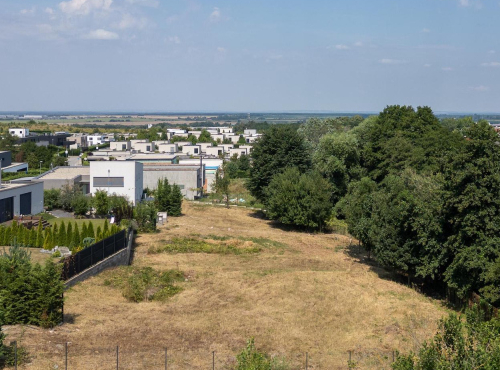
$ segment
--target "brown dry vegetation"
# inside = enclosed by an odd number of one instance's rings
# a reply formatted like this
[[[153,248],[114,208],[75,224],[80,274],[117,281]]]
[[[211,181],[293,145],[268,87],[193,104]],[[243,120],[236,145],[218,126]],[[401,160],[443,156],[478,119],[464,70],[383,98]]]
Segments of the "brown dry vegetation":
[[[184,291],[165,302],[130,303],[124,299],[119,289],[106,285],[105,280],[113,275],[114,271],[109,270],[74,287],[66,292],[65,316],[69,322],[52,330],[33,328],[7,327],[10,341],[23,334],[21,341],[30,351],[39,353],[26,368],[35,369],[63,368],[63,343],[69,340],[69,369],[114,369],[115,346],[120,345],[121,369],[162,369],[164,356],[161,349],[169,347],[169,369],[209,369],[212,364],[212,351],[216,351],[216,369],[228,369],[235,364],[235,356],[245,345],[246,340],[253,336],[258,348],[276,356],[286,356],[293,369],[303,368],[304,352],[309,352],[309,369],[347,369],[348,350],[354,350],[353,360],[363,369],[389,368],[392,348],[407,352],[435,333],[437,321],[446,313],[440,303],[390,280],[385,272],[366,263],[364,255],[354,255],[348,246],[350,238],[331,234],[313,234],[279,229],[268,221],[259,218],[249,210],[186,204],[184,208],[185,216],[169,219],[168,226],[161,226],[161,233],[138,236],[134,264],[139,267],[150,266],[158,270],[179,269],[185,272],[187,281],[180,283]],[[172,237],[190,237],[194,235],[213,239],[213,235],[240,238],[267,238],[285,245],[271,245],[253,254],[186,254],[148,253],[149,248],[163,245]]]

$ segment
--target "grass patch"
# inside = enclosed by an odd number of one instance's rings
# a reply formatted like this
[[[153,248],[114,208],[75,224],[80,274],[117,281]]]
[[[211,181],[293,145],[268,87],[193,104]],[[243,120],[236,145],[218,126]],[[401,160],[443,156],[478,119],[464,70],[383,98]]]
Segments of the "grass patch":
[[[120,288],[124,297],[131,302],[154,301],[164,301],[180,292],[184,289],[174,283],[185,280],[184,273],[178,270],[169,270],[162,272],[157,271],[150,267],[136,268],[128,266],[113,270],[112,276],[104,280],[104,285]]]
[[[97,230],[97,226],[101,226],[101,230],[104,227],[105,219],[85,219],[63,218],[58,218],[54,217],[48,220],[49,223],[53,226],[53,225],[62,223],[64,221],[67,227],[69,221],[70,222],[73,223],[77,223],[80,230],[84,223],[88,225],[89,221],[93,223],[94,230]],[[58,227],[60,226],[59,224]]]
[[[225,236],[211,235],[211,234],[201,238],[221,241],[225,241],[237,239],[243,242],[248,241],[253,243],[263,248],[285,248],[289,247],[286,244],[272,240],[267,238],[255,237],[240,237]],[[201,237],[202,236],[193,234],[193,236]]]
[[[165,241],[165,244],[160,246],[156,246],[149,248],[148,253],[152,254],[165,252],[174,254],[179,253],[196,253],[219,254],[234,254],[236,255],[258,253],[263,249],[259,246],[255,246],[251,241],[244,241],[237,239],[223,239],[219,238],[215,239],[209,238],[204,240],[200,238],[192,237],[177,237],[172,239],[169,241]]]
[[[42,219],[48,221],[53,220],[51,219],[56,219],[56,217],[46,212],[43,212],[38,214],[35,216],[40,216],[41,218]]]

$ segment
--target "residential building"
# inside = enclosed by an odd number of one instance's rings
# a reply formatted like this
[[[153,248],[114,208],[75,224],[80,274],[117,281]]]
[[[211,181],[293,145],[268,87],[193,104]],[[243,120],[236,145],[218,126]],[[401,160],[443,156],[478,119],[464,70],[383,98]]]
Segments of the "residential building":
[[[104,143],[104,140],[102,135],[88,135],[87,138],[88,144],[89,146],[93,146],[100,145]]]
[[[200,165],[184,165],[160,163],[144,163],[143,178],[144,178],[143,187],[152,190],[157,189],[158,180],[166,178],[171,185],[176,184],[179,186],[184,197],[190,200],[194,199],[201,194],[201,189],[204,183],[204,166],[200,167]]]
[[[215,146],[213,147],[207,147],[205,151],[206,155],[211,156],[216,156],[216,157],[224,154],[225,152],[224,147],[222,146]]]
[[[127,151],[131,150],[131,142],[129,141],[119,141],[117,142],[111,142],[110,145],[110,150],[117,151]]]
[[[90,163],[90,191],[93,195],[99,190],[104,190],[111,194],[115,194],[126,197],[130,201],[135,204],[141,200],[143,192],[143,164],[136,161],[94,161]]]
[[[24,138],[28,136],[29,136],[29,129],[27,128],[9,128],[9,132],[12,136],[16,136],[20,138]]]
[[[182,153],[186,154],[187,155],[200,155],[201,153],[201,149],[200,145],[184,145],[182,148]]]
[[[178,152],[178,143],[175,143],[171,144],[158,144],[158,151],[161,153],[169,153],[173,154]]]
[[[42,182],[30,182],[32,181],[24,183],[20,182],[5,184],[0,183],[0,223],[12,220],[14,216],[25,215],[33,215],[43,212],[44,197],[43,186]]]
[[[235,155],[239,158],[242,155],[248,155],[248,152],[246,148],[240,149],[242,148],[233,148],[229,149],[229,156],[231,157]]]
[[[56,189],[60,189],[64,186],[68,185],[72,187],[79,187],[84,194],[88,194],[90,191],[90,166],[65,166],[61,167],[57,167],[34,178],[36,180],[43,182],[43,190]]]
[[[12,162],[12,156],[10,151],[0,151],[0,168],[2,172],[24,172],[28,171],[28,164],[23,162]]]
[[[244,131],[244,135],[254,136],[257,135],[257,130],[255,129],[245,129]]]

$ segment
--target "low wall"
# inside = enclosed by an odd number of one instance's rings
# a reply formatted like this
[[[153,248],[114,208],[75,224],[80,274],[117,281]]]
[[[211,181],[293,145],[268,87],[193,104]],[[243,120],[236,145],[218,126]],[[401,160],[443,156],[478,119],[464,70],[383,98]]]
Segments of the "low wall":
[[[133,231],[130,231],[128,235],[127,242],[127,247],[123,249],[103,260],[94,265],[77,275],[71,278],[65,282],[65,289],[68,289],[76,284],[96,275],[105,270],[112,267],[123,266],[130,265],[132,261],[133,257],[133,240],[134,236]]]

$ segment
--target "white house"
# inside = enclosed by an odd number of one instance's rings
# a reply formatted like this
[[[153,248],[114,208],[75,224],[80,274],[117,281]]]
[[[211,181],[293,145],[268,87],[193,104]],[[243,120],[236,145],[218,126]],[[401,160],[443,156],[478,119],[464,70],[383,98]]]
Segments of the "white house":
[[[173,154],[177,152],[178,150],[178,144],[176,143],[171,144],[167,143],[162,143],[157,145],[158,147],[158,151],[161,153],[168,153]]]
[[[182,153],[189,155],[200,155],[201,153],[201,149],[200,145],[184,145],[182,148]]]
[[[29,136],[29,129],[27,128],[9,128],[9,133],[14,136],[16,136],[22,138]]]
[[[241,155],[248,155],[247,149],[245,147],[244,149],[238,148],[232,148],[230,149],[229,150],[229,156],[232,157],[233,155],[237,155],[238,159]]]
[[[244,135],[247,135],[252,136],[257,135],[257,130],[255,129],[245,129],[244,131]]]
[[[104,143],[103,136],[101,135],[88,135],[87,138],[88,145],[91,146],[100,145]]]
[[[224,154],[225,152],[224,147],[220,146],[216,146],[212,147],[208,147],[205,151],[206,155],[214,156],[218,156]]]
[[[104,190],[111,194],[115,194],[127,197],[134,205],[141,200],[143,192],[143,164],[137,161],[92,161],[90,164],[90,191],[93,195],[99,190]]]

